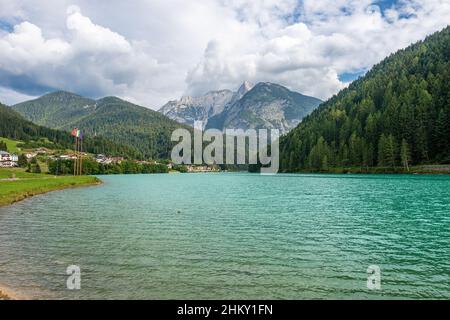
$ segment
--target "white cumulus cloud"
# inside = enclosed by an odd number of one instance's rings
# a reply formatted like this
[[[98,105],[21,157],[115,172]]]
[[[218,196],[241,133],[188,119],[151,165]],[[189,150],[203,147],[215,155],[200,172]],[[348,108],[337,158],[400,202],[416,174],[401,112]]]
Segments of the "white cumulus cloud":
[[[349,84],[339,80],[342,74],[364,72],[391,53],[445,27],[449,23],[450,5],[449,0],[399,0],[385,3],[381,8],[371,0],[282,0],[225,0],[191,1],[177,0],[151,1],[141,0],[127,1],[49,0],[37,6],[30,0],[0,0],[0,101],[13,104],[19,99],[59,89],[71,91],[94,98],[109,95],[116,95],[155,109],[163,104],[184,94],[202,94],[210,90],[225,89],[236,89],[243,80],[276,82],[303,93],[326,99]]]

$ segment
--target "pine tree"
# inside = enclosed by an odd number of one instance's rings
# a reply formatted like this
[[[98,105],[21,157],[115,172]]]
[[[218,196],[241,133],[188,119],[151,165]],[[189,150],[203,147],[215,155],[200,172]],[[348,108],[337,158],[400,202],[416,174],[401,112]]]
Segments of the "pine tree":
[[[409,171],[410,153],[408,144],[406,140],[404,139],[402,140],[401,151],[401,160],[402,164],[407,171]]]
[[[348,149],[347,144],[344,143],[340,151],[340,162],[341,166],[345,167],[349,165],[349,153]]]
[[[292,152],[290,153],[289,162],[289,167],[291,170],[294,169],[295,165],[296,165],[295,160],[295,156],[294,152]]]
[[[8,151],[6,143],[4,141],[0,141],[0,151],[4,151],[6,152]]]
[[[382,167],[386,166],[386,161],[387,155],[386,157],[387,143],[387,139],[385,135],[383,134],[382,134],[379,140],[378,147],[378,166]]]
[[[448,143],[450,132],[450,124],[448,121],[448,116],[443,108],[439,111],[434,130],[433,138],[434,140],[434,145],[436,148],[436,153],[439,157],[444,159],[450,156],[450,147]]]
[[[322,159],[321,169],[327,171],[329,168],[328,160],[328,156],[326,155],[324,155]]]
[[[382,134],[379,141],[378,154],[378,165],[382,167],[395,167],[396,165],[397,154],[396,149],[397,148],[395,138],[391,135],[387,136],[383,134]]]
[[[364,141],[362,142],[363,146],[363,166],[368,168],[373,166],[374,164],[374,152],[372,144]]]
[[[309,167],[319,170],[328,170],[328,160],[330,157],[330,152],[329,147],[323,137],[320,137],[317,142],[317,143],[312,149],[308,158]],[[323,168],[326,167],[326,169]]]
[[[22,168],[23,168],[27,167],[28,163],[28,161],[25,155],[24,154],[20,154],[18,157],[18,166]]]
[[[362,163],[362,147],[361,140],[357,135],[355,132],[351,135],[349,143],[350,162],[352,166],[360,166]]]
[[[397,144],[392,134],[388,136],[387,143],[388,141],[387,148],[387,162],[390,167],[395,167],[397,162]]]

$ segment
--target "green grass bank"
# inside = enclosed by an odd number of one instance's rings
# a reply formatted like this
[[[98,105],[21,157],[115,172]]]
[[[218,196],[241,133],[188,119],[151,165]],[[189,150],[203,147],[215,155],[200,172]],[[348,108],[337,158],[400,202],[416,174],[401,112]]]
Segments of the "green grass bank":
[[[81,176],[77,177],[69,176],[54,176],[46,174],[34,174],[25,172],[23,169],[8,169],[0,168],[0,206],[5,206],[22,200],[32,196],[58,190],[100,184],[101,182],[98,178],[91,176]]]

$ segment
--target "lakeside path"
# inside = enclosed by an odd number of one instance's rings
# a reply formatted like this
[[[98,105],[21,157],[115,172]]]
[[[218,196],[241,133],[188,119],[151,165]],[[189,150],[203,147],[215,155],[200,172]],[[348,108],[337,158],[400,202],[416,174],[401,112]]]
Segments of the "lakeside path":
[[[0,206],[6,206],[33,196],[53,191],[65,189],[101,184],[101,180],[92,176],[81,176],[77,177],[69,176],[53,176],[46,174],[37,174],[27,173],[20,169],[0,169]]]

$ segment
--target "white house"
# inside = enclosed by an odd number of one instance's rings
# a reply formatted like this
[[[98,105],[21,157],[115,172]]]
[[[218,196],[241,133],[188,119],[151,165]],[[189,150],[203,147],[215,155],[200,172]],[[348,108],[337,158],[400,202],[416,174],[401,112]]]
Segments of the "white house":
[[[59,158],[62,160],[73,160],[77,159],[77,156],[72,154],[67,154],[69,155],[61,155]]]
[[[8,154],[10,153],[4,151],[0,151],[0,161],[11,161],[11,154]]]
[[[0,167],[13,167],[17,166],[18,156],[4,151],[0,151]]]

